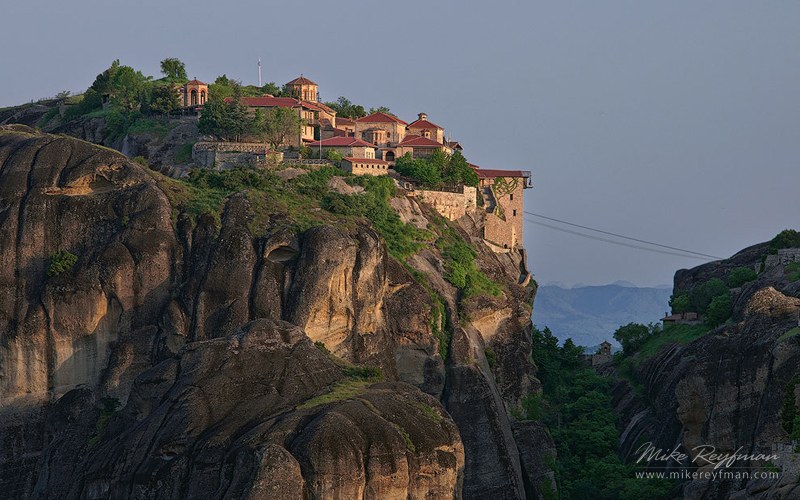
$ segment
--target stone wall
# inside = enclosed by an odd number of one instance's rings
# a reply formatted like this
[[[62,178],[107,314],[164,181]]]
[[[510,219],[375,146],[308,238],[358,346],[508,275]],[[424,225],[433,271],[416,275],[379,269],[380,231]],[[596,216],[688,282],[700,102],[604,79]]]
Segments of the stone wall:
[[[768,255],[765,261],[764,260],[765,269],[769,269],[776,266],[784,266],[793,262],[800,262],[800,248],[779,249],[776,254]],[[756,271],[758,271],[760,266],[756,266]]]
[[[341,162],[341,168],[346,172],[356,175],[388,175],[389,168],[388,164],[381,164],[370,161],[360,162],[356,159],[346,160]]]
[[[262,143],[207,142],[197,142],[192,149],[192,159],[195,165],[205,168],[211,168],[220,170],[237,167],[270,163],[280,163],[283,159],[283,154],[279,152],[271,152],[268,146]]]
[[[463,192],[452,192],[432,190],[416,190],[411,193],[423,202],[425,202],[435,209],[444,217],[450,220],[457,220],[476,208],[476,188],[473,187],[463,186]]]
[[[355,121],[354,133],[355,137],[369,142],[363,135],[364,132],[369,129],[378,129],[386,131],[387,135],[387,143],[392,144],[396,144],[402,141],[406,134],[406,126],[400,123],[394,122],[363,122]]]
[[[524,179],[515,177],[505,177],[492,179],[482,179],[481,188],[490,189],[490,193],[485,193],[492,198],[487,201],[495,205],[492,211],[487,214],[484,229],[484,235],[485,239],[505,248],[515,248],[522,244],[523,218],[523,199]]]

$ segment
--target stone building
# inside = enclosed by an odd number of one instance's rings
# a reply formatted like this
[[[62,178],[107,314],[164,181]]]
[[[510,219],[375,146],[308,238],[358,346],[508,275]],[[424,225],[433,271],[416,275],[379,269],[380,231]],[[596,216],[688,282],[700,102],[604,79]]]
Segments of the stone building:
[[[290,81],[285,84],[286,88],[291,96],[299,100],[315,102],[319,102],[319,98],[318,85],[302,75],[301,76]]]
[[[394,162],[396,155],[394,146],[399,143],[405,138],[407,123],[401,119],[386,113],[378,112],[355,120],[354,131],[355,136],[380,148],[382,152],[381,155],[385,161]]]
[[[408,125],[407,129],[408,133],[429,139],[441,144],[445,144],[444,132],[443,128],[429,121],[426,113],[419,113],[417,120]]]
[[[186,108],[190,107],[203,106],[208,99],[208,86],[207,84],[196,79],[193,79],[179,88],[179,98],[183,107]]]
[[[332,131],[336,129],[336,112],[324,104],[316,101],[316,93],[313,100],[300,99],[293,97],[275,97],[268,94],[260,97],[242,97],[240,102],[246,106],[248,110],[254,113],[259,109],[280,108],[287,108],[295,110],[299,118],[303,120],[303,125],[299,134],[286,141],[286,146],[291,146],[296,148],[325,137],[327,131],[328,137],[333,137]],[[317,84],[306,78],[300,77],[293,80],[285,85],[294,89],[303,95],[310,96],[310,88],[317,89]],[[296,82],[295,87],[291,87],[292,82]],[[303,83],[303,81],[310,82],[310,84]]]
[[[531,175],[529,171],[520,171],[485,169],[472,165],[479,177],[479,189],[484,201],[485,216],[483,232],[483,239],[501,249],[516,249],[522,245],[523,229],[523,190],[532,187],[531,180]]]
[[[430,156],[434,151],[439,150],[449,154],[453,151],[444,144],[422,136],[409,134],[405,136],[403,140],[394,148],[394,153],[397,158],[404,156],[405,154],[409,154],[414,158],[422,158]]]
[[[357,158],[347,157],[340,163],[343,170],[354,175],[387,175],[389,171],[389,163],[383,160],[377,159]]]
[[[359,159],[376,159],[376,151],[373,145],[355,137],[333,137],[331,138],[313,142],[307,145],[312,148],[315,155],[319,149],[321,150],[323,158],[328,151],[333,150],[339,153],[344,157],[349,157]]]

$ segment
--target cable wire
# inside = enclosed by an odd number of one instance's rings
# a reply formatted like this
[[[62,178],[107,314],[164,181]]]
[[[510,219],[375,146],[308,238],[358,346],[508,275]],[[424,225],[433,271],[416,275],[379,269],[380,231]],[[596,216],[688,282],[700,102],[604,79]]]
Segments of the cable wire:
[[[567,221],[546,216],[534,213],[528,211],[524,211],[525,214],[567,225],[608,235],[628,240],[655,246],[698,256],[711,260],[724,260],[724,258],[671,246],[653,242],[620,234],[602,230],[574,223]],[[556,228],[551,226],[547,227]]]
[[[696,252],[688,253],[680,253],[662,250],[655,248],[651,248],[632,244],[591,235],[551,225],[530,219],[524,219],[528,222],[551,229],[590,239],[609,243],[630,248],[643,250],[661,254],[689,258],[705,260],[709,261],[716,260],[708,257],[697,255],[692,255]]]

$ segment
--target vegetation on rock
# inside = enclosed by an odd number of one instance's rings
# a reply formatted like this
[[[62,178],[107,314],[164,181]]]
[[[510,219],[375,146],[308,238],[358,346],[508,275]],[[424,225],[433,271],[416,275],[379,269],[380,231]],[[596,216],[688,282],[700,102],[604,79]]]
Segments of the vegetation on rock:
[[[60,250],[51,256],[49,262],[47,272],[48,276],[56,276],[72,269],[78,260],[77,256],[66,250]]]
[[[729,287],[736,288],[756,279],[758,275],[754,269],[749,267],[740,266],[735,268],[729,273],[727,281]]]
[[[449,154],[437,149],[427,158],[413,158],[409,153],[397,159],[395,169],[399,174],[415,179],[425,186],[436,187],[447,185],[463,184],[469,186],[478,186],[478,176],[459,151]]]
[[[769,246],[770,253],[775,254],[778,250],[786,248],[796,248],[800,247],[800,232],[791,229],[787,229],[782,231],[771,240]]]
[[[672,481],[634,478],[635,466],[623,463],[616,451],[620,436],[610,394],[613,382],[610,378],[600,376],[582,361],[583,350],[568,339],[561,348],[558,341],[549,329],[540,330],[535,327],[532,332],[532,357],[538,368],[538,377],[543,383],[542,396],[530,396],[524,400],[525,412],[530,419],[539,415],[548,427],[557,447],[558,458],[553,464],[560,498],[638,499],[645,498],[671,498]]]

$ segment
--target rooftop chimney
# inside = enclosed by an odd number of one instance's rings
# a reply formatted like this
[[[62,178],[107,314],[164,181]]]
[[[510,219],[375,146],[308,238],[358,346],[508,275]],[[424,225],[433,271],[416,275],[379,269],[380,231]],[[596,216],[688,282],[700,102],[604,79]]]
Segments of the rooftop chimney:
[[[418,113],[418,119],[421,120],[427,120],[427,114],[423,112],[424,113]]]

